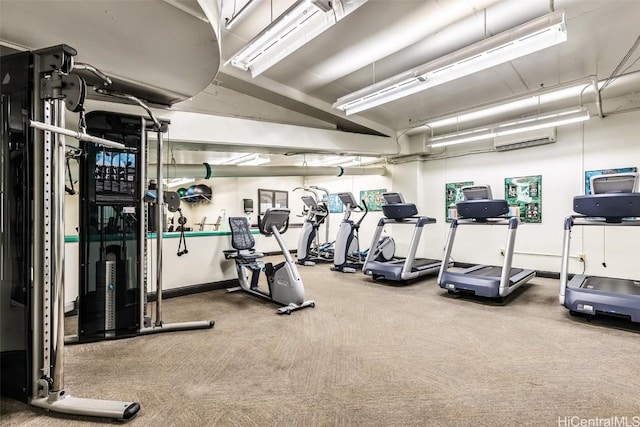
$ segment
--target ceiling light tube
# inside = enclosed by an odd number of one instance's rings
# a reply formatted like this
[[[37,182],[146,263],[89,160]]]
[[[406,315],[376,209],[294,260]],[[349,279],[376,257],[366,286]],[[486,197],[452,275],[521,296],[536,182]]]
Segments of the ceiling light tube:
[[[166,184],[167,188],[177,187],[180,186],[191,183],[195,181],[195,179],[191,178],[178,178],[180,179],[175,179],[170,181]]]
[[[563,11],[556,11],[497,35],[493,36],[427,63],[340,98],[334,103],[333,108],[342,109],[348,116],[427,89],[492,67],[561,43],[568,40]]]
[[[239,156],[231,158],[227,160],[222,161],[221,164],[226,165],[236,165],[243,162],[248,161],[255,159],[258,155],[258,153],[251,153],[247,154],[243,154]]]
[[[465,123],[488,119],[494,116],[498,116],[508,113],[523,113],[528,110],[539,109],[545,105],[558,102],[570,98],[579,98],[584,89],[592,87],[592,83],[585,81],[581,83],[572,82],[552,88],[547,88],[540,90],[536,90],[529,93],[503,100],[499,103],[487,104],[477,108],[435,118],[433,121],[426,121],[424,124],[405,130],[410,135],[420,132],[432,132],[437,128],[456,127],[458,128]]]
[[[434,148],[457,144],[490,139],[495,137],[496,133],[491,129],[485,128],[475,130],[443,135],[441,136],[430,138],[428,145]]]
[[[331,26],[335,21],[332,9],[327,10],[326,4],[319,0],[298,0],[288,9],[231,58],[228,62],[233,66],[252,73],[253,78]]]
[[[308,163],[309,166],[329,166],[338,165],[350,162],[355,159],[352,157],[339,156],[326,158],[320,160],[314,161]]]
[[[575,108],[573,109],[559,111],[552,113],[540,115],[533,118],[525,119],[496,126],[496,136],[502,136],[525,132],[540,129],[558,126],[590,120],[590,111],[586,108]]]
[[[509,135],[558,126],[585,121],[590,119],[590,113],[588,108],[578,107],[580,108],[567,109],[516,120],[487,126],[481,128],[452,133],[429,138],[427,145],[434,148],[463,143],[491,139],[495,137]]]
[[[376,157],[362,157],[358,156],[358,157],[351,158],[351,160],[340,163],[336,166],[345,167],[361,167],[373,163],[380,161],[380,159]]]

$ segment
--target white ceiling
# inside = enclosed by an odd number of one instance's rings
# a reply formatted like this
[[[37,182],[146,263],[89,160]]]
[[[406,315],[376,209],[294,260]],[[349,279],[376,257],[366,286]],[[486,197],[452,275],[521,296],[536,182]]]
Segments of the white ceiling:
[[[235,70],[229,65],[222,67],[217,78],[223,85],[230,75],[252,84],[245,86],[250,94],[253,85],[268,89],[281,85],[330,106],[337,98],[436,58],[550,12],[550,6],[565,11],[568,34],[568,42],[537,53],[387,104],[359,114],[357,119],[363,118],[378,125],[378,129],[404,130],[421,122],[479,105],[595,75],[600,79],[607,78],[640,34],[636,20],[640,13],[640,1],[636,0],[525,0],[370,0],[321,35],[256,78],[251,80],[249,73]],[[250,16],[233,27],[232,32],[222,30],[222,63],[269,23],[272,3],[275,16],[292,4],[291,0],[261,0],[251,11]],[[240,8],[247,0],[224,1],[223,17],[230,16],[233,5]],[[627,72],[640,70],[640,63],[635,63]]]
[[[204,90],[192,100],[178,103],[173,108],[256,119],[388,135],[394,135],[434,119],[512,97],[585,79],[592,75],[601,80],[608,78],[639,36],[640,0],[370,0],[323,33],[258,77],[224,64],[230,57],[292,4],[295,0],[259,0],[246,16],[229,31],[221,25],[209,33],[203,25],[201,5],[216,0],[160,0],[140,2],[0,0],[0,38],[5,42],[16,43],[32,49],[63,43],[77,47],[79,60],[91,53],[109,63],[100,65],[109,69],[120,67],[137,69],[137,76],[149,75],[169,86],[164,89],[181,93],[201,85]],[[331,107],[337,98],[548,13],[551,8],[565,11],[568,42],[349,117]],[[136,10],[136,20],[112,19],[109,24],[96,27],[95,22],[114,12],[115,7],[119,11]],[[222,22],[244,6],[248,0],[223,0],[221,7]],[[625,73],[640,71],[639,52],[635,52]],[[216,49],[221,53],[218,74],[205,77],[201,74],[217,63]],[[150,43],[149,37],[162,43]]]

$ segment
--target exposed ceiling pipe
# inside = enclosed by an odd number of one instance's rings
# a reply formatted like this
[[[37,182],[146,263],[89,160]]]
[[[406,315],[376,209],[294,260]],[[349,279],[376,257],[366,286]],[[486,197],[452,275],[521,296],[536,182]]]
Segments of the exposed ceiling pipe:
[[[608,80],[598,80],[593,76],[583,79],[585,86],[582,91],[578,103],[573,97],[554,102],[554,109],[570,108],[578,105],[582,106],[584,102],[583,95],[589,89],[593,87],[595,99],[600,117],[605,117],[602,100],[612,99],[637,92],[640,82],[640,70],[617,76],[604,90],[604,85]],[[543,93],[537,90],[474,107],[449,113],[449,114],[430,119],[422,119],[421,122],[425,123],[457,116],[498,106],[507,103],[552,92],[575,85],[574,81],[551,88],[547,88]],[[402,130],[403,133],[411,136],[421,134],[426,137],[433,136],[433,129],[423,124]],[[468,126],[468,128],[490,124],[502,120],[507,120],[513,116],[506,117],[504,115],[489,116]],[[455,128],[461,131],[467,129],[459,123]]]
[[[166,3],[186,13],[187,14],[192,16],[206,23],[209,23],[209,21],[206,17],[201,14],[194,11],[176,0],[162,0]]]
[[[364,167],[342,167],[338,166],[324,167],[302,166],[247,166],[225,165],[213,165],[206,163],[200,164],[182,164],[176,165],[168,164],[163,167],[166,175],[165,178],[184,178],[207,179],[217,177],[268,177],[291,176],[334,176],[338,177],[342,176],[367,175],[384,175],[386,172],[386,168],[382,166]],[[149,163],[149,178],[155,178],[155,165]]]
[[[591,79],[593,86],[594,92],[596,96],[596,105],[598,113],[601,118],[605,117],[603,112],[602,103],[601,92],[599,86],[598,80],[596,76],[592,76]]]
[[[241,18],[242,17],[247,14],[251,7],[255,5],[260,0],[249,0],[237,13],[230,18],[225,19],[225,29],[230,30]]]

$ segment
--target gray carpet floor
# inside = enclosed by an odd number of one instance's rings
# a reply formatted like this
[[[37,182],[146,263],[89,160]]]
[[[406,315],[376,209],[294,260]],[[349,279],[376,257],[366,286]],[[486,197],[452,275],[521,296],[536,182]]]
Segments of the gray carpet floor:
[[[640,426],[640,328],[621,320],[572,318],[557,302],[558,280],[535,278],[503,305],[469,298],[453,298],[437,286],[434,276],[402,287],[376,283],[360,273],[351,275],[331,272],[327,264],[301,268],[308,298],[316,300],[316,307],[280,316],[275,313],[275,306],[242,293],[228,294],[221,290],[168,299],[164,303],[165,322],[215,319],[215,329],[167,333],[66,347],[65,388],[73,396],[138,401],[143,409],[126,425],[139,426],[568,426],[596,419],[625,420]],[[0,424],[8,426],[66,426],[110,423],[114,421],[54,415],[3,397]]]

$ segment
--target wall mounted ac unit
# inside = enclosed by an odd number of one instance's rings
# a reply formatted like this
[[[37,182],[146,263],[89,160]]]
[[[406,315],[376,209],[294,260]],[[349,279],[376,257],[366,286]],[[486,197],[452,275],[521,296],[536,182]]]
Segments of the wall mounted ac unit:
[[[551,128],[541,129],[512,135],[500,136],[494,138],[494,147],[496,151],[505,151],[542,145],[556,142],[556,127]]]

